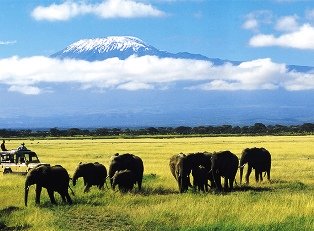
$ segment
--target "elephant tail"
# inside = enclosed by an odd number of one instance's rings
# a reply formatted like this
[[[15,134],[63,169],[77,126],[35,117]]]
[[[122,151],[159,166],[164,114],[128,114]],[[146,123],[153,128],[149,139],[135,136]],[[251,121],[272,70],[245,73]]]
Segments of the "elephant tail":
[[[70,190],[73,196],[75,196],[74,192],[70,186],[70,184],[68,187]]]

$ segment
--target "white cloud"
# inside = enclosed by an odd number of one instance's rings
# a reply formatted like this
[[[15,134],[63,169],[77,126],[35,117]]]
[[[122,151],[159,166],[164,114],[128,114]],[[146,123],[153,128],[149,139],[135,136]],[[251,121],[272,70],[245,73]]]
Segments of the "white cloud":
[[[256,30],[258,27],[258,21],[254,18],[250,18],[252,19],[248,19],[244,22],[243,27],[244,29],[251,30]]]
[[[0,41],[0,45],[9,45],[14,44],[18,41],[15,40],[13,41]]]
[[[291,16],[287,16],[280,18],[277,22],[275,26],[275,29],[279,31],[288,31],[286,32],[294,31],[298,30],[299,26],[297,21],[298,17],[295,15]]]
[[[46,7],[44,6],[39,6],[35,8],[32,12],[32,17],[37,20],[60,21],[65,21],[77,16],[90,14],[95,15],[102,18],[125,18],[148,17],[160,17],[165,15],[165,13],[153,7],[152,5],[134,1],[135,0],[104,0],[103,2],[96,4],[88,4],[84,1],[79,3],[72,1],[67,1],[61,4],[53,4]]]
[[[102,61],[91,62],[79,60],[61,60],[38,56],[25,58],[13,57],[4,59],[0,59],[0,84],[8,86],[8,90],[22,93],[36,95],[48,92],[40,86],[49,86],[49,91],[53,90],[54,84],[71,84],[85,90],[89,89],[94,90],[119,89],[132,91],[157,89],[162,90],[168,89],[172,86],[180,86],[187,89],[218,90],[255,90],[264,89],[271,90],[282,88],[289,90],[303,90],[314,89],[314,74],[308,73],[301,73],[288,71],[285,64],[274,63],[269,59],[261,59],[244,62],[239,65],[228,64],[217,66],[212,65],[210,62],[184,59],[160,58],[153,56],[136,57],[132,56],[125,60],[120,60],[116,58],[109,59]]]
[[[261,25],[268,24],[270,24],[272,20],[272,13],[269,11],[265,10],[261,10],[259,11],[255,11],[250,13],[245,16],[246,19],[242,26],[242,28],[246,29],[247,30],[251,30],[256,32],[260,30]]]
[[[40,88],[32,86],[30,86],[24,85],[26,86],[20,85],[13,85],[9,87],[8,91],[15,92],[17,92],[28,95],[37,95],[43,92],[42,91]]]
[[[259,34],[252,37],[249,42],[250,45],[255,47],[276,46],[287,47],[299,49],[314,49],[314,27],[313,27],[309,24],[304,24],[297,30],[290,33],[286,33],[281,35],[277,37],[271,34]]]

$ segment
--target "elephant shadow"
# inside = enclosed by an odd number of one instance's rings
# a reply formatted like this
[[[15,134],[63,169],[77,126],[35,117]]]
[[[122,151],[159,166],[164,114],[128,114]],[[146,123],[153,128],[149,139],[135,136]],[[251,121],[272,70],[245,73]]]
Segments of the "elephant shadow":
[[[175,190],[170,188],[166,188],[159,186],[161,187],[152,187],[146,186],[148,187],[143,187],[141,191],[134,192],[140,195],[146,196],[155,195],[165,195],[178,194],[177,190]]]
[[[272,189],[268,187],[255,187],[247,185],[241,185],[243,186],[238,186],[234,187],[234,190],[232,191],[237,192],[244,192],[249,191],[258,192],[262,192],[271,191]]]
[[[0,230],[28,230],[32,227],[28,224],[26,224],[14,226],[7,226],[1,219],[1,217],[5,217],[9,216],[13,213],[17,211],[21,210],[21,208],[13,206],[9,206],[9,207],[4,208],[0,210]]]

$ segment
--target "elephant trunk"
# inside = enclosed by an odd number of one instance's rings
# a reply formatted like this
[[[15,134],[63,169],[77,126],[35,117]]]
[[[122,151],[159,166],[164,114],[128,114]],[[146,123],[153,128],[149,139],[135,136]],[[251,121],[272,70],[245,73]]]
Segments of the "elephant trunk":
[[[25,206],[27,206],[28,196],[29,188],[30,186],[27,180],[26,179],[25,186],[25,193],[24,198]]]
[[[243,170],[244,166],[240,166],[240,184],[242,184],[242,182]]]
[[[75,186],[78,178],[79,178],[79,175],[78,170],[76,170],[73,176],[72,180],[73,186]]]

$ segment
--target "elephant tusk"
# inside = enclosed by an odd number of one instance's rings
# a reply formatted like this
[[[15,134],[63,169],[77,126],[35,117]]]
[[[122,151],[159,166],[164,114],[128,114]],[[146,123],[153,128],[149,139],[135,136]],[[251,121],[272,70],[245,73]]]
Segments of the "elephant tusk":
[[[247,164],[246,163],[244,164],[241,166],[241,165],[237,168],[245,168],[243,167]]]

